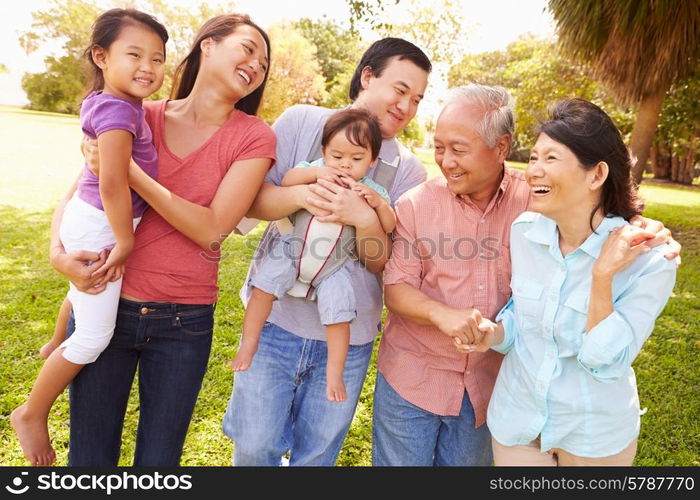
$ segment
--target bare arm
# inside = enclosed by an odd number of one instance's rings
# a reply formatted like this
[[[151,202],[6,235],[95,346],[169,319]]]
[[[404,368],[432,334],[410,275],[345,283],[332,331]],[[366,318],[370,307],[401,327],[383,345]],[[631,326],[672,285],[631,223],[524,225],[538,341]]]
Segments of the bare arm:
[[[205,250],[214,250],[232,231],[249,209],[259,190],[272,161],[267,158],[256,158],[234,162],[222,180],[210,205],[202,206],[191,202],[171,192],[149,176],[132,161],[129,176],[131,186],[147,203],[179,231]]]
[[[320,167],[306,167],[302,168],[293,168],[287,171],[282,179],[281,186],[290,186],[302,184],[311,184],[316,182],[318,178],[318,171]]]
[[[100,197],[116,243],[103,267],[98,270],[98,274],[106,272],[112,267],[118,268],[117,275],[121,276],[122,267],[134,245],[132,200],[128,180],[128,173],[133,141],[133,137],[131,133],[125,130],[115,129],[103,133],[98,136],[98,145],[100,158],[101,172],[99,183]]]

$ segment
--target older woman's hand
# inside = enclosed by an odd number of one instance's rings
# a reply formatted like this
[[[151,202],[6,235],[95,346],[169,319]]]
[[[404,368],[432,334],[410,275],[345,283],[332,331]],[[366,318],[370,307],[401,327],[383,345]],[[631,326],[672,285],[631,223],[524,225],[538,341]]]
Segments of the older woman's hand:
[[[602,247],[599,256],[594,265],[593,274],[597,276],[612,278],[617,273],[626,268],[640,255],[650,250],[649,242],[655,238],[655,233],[646,230],[634,225],[626,225],[614,229],[607,238]]]

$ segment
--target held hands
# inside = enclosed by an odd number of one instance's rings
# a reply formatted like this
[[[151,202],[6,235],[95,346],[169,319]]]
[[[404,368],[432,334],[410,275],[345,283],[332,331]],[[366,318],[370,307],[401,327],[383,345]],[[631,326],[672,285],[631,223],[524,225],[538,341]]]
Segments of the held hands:
[[[484,320],[479,310],[473,309],[456,309],[447,306],[434,311],[432,322],[441,332],[452,338],[455,343],[458,341],[462,345],[472,344],[478,341],[484,334],[478,328]]]
[[[654,233],[633,225],[627,225],[613,229],[603,245],[600,254],[594,265],[593,272],[594,276],[598,276],[607,278],[611,278],[620,271],[626,268],[640,255],[650,250],[650,243],[656,236]]]
[[[462,353],[479,352],[485,352],[491,347],[499,343],[497,336],[498,325],[487,318],[483,318],[478,327],[478,334],[473,343],[469,344],[463,344],[459,337],[454,337],[453,342],[458,352]]]

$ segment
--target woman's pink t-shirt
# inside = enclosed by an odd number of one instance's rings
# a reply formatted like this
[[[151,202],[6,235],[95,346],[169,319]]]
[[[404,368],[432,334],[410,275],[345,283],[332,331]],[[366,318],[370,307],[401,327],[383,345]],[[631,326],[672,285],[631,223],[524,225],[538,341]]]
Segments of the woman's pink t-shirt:
[[[135,233],[135,246],[126,263],[126,270],[122,286],[122,293],[148,301],[169,302],[187,304],[211,304],[217,300],[218,292],[217,280],[220,251],[203,251],[198,245],[174,228],[153,209],[148,207]],[[179,158],[168,149],[163,137],[164,114],[167,101],[144,102],[146,119],[152,130],[154,143],[158,154],[158,182],[175,194],[191,202],[204,206],[210,205],[222,180],[233,162],[255,158],[275,158],[276,138],[271,128],[259,119],[236,110],[226,123],[198,149],[184,158]]]

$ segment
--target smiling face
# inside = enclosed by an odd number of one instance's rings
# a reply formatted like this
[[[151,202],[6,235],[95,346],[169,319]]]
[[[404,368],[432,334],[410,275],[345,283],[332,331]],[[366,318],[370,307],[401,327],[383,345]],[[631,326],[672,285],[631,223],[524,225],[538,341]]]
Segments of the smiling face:
[[[363,69],[361,77],[361,89],[353,105],[363,107],[375,116],[379,124],[384,139],[394,137],[404,129],[415,115],[425,92],[427,85],[428,73],[408,59],[399,60],[397,56],[387,63],[380,76],[375,76],[369,66]]]
[[[489,147],[476,130],[476,126],[482,116],[478,109],[473,106],[461,103],[447,104],[438,119],[434,138],[435,150],[435,160],[446,179],[450,190],[457,195],[468,195],[476,200],[489,200],[498,189],[503,175],[503,166],[508,149],[508,136],[500,137],[493,148]]]
[[[355,180],[359,180],[363,178],[373,163],[372,153],[370,148],[353,144],[346,136],[345,130],[341,130],[328,140],[327,144],[322,150],[325,165],[343,170]]]
[[[541,213],[555,220],[559,220],[568,213],[575,210],[582,210],[583,214],[588,213],[596,206],[600,196],[599,182],[596,182],[596,169],[587,170],[583,168],[573,151],[563,144],[556,141],[544,133],[540,133],[535,145],[532,149],[526,173],[526,178],[531,190],[531,200],[530,209]]]
[[[151,28],[137,22],[122,27],[117,38],[112,43],[107,50],[97,46],[93,48],[91,54],[94,62],[101,69],[104,79],[104,92],[126,99],[139,101],[149,96],[158,90],[162,84],[164,75],[165,50],[163,41]]]
[[[203,58],[201,71],[207,71],[240,99],[248,95],[261,85],[268,69],[268,48],[260,32],[252,26],[243,24],[237,27],[234,32],[217,42],[210,38],[205,39],[202,43]]]

